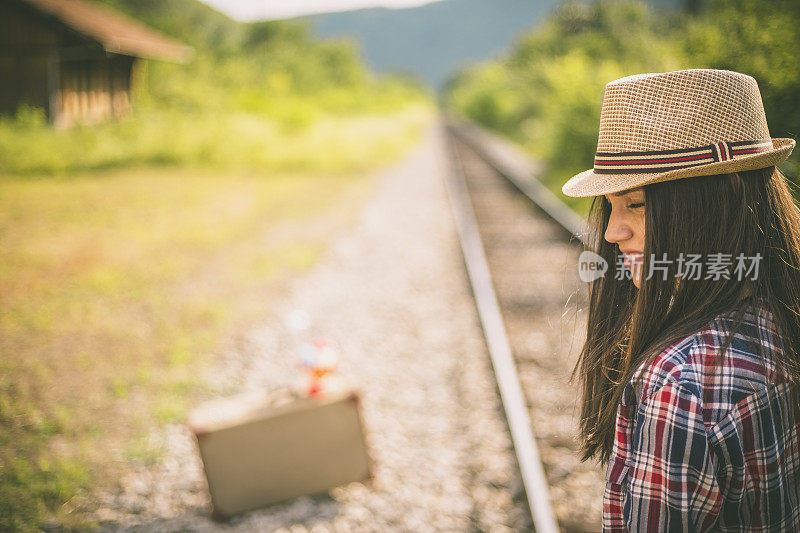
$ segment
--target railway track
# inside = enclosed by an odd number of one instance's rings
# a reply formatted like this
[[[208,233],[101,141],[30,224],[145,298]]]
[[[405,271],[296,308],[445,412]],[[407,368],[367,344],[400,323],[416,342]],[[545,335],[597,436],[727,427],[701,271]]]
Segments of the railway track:
[[[534,527],[538,533],[600,531],[603,473],[596,463],[581,463],[577,457],[578,405],[579,390],[569,377],[585,335],[586,287],[578,280],[577,267],[583,228],[583,221],[533,178],[538,168],[506,143],[469,124],[448,122],[446,128],[451,157],[448,188],[465,260],[487,342]]]

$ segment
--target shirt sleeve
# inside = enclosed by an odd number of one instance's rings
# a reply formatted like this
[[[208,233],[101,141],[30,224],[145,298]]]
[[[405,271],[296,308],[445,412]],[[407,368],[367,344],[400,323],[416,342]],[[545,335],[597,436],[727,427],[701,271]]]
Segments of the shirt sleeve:
[[[631,444],[627,486],[625,490],[623,513],[628,531],[671,531],[702,532],[712,528],[719,512],[722,498],[715,475],[715,471],[702,413],[702,405],[697,396],[679,383],[669,383],[645,399],[638,409]]]

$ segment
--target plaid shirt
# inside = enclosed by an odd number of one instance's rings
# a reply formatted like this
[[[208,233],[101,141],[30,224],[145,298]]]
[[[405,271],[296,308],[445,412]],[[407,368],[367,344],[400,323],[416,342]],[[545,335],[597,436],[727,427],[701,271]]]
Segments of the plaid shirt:
[[[732,323],[732,313],[721,314],[703,330],[669,346],[647,368],[641,385],[637,391],[629,382],[617,413],[615,441],[607,468],[603,508],[603,531],[800,531],[800,408],[792,399],[790,386],[775,368],[772,354],[781,352],[783,346],[771,314],[764,307],[753,313],[751,307],[723,359],[715,368],[714,357]],[[758,330],[762,333],[765,361],[757,352]]]

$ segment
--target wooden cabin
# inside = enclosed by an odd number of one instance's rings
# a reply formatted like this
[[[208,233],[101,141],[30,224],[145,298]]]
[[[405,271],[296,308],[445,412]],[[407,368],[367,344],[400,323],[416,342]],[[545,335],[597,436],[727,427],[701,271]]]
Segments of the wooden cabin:
[[[184,62],[193,54],[191,48],[105,6],[86,0],[0,0],[0,114],[14,113],[19,106],[25,104],[45,109],[50,122],[59,128],[77,124],[90,124],[129,113],[131,108],[131,88],[135,66],[142,57]]]

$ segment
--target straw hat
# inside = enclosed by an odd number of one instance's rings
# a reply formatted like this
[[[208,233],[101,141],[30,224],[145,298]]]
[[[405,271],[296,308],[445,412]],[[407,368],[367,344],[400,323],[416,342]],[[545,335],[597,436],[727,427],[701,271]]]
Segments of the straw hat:
[[[663,181],[769,167],[787,159],[795,145],[795,140],[770,137],[759,89],[755,79],[747,75],[726,70],[692,69],[672,72],[643,74],[625,77],[606,84],[602,105],[599,134],[594,167],[571,178],[562,188],[563,194],[573,197],[595,196],[625,190]]]

